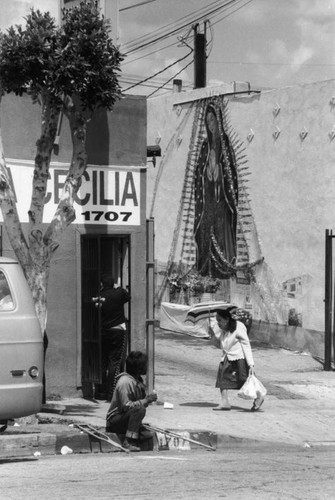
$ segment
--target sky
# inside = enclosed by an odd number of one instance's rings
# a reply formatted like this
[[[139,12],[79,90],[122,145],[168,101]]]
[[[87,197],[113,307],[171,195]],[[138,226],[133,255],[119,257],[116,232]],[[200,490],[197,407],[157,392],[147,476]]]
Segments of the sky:
[[[335,78],[335,0],[230,0],[230,7],[214,15],[209,14],[206,32],[207,43],[207,85],[211,86],[234,81],[249,81],[252,87],[275,88]],[[191,60],[190,52],[193,46],[193,35],[186,39],[188,46],[181,42],[178,36],[192,35],[191,24],[179,33],[149,46],[144,50],[137,50],[128,54],[123,62],[121,81],[124,89],[132,87],[129,92],[149,95],[157,92],[158,88],[170,80],[168,86],[162,88],[161,92],[171,89],[173,78],[182,78],[184,89],[193,87],[193,64],[182,70]],[[119,0],[119,42],[121,51],[126,53],[146,40],[140,37],[164,34],[192,18],[191,14],[225,4],[229,0]],[[21,24],[31,6],[50,11],[54,16],[58,16],[58,0],[0,0],[0,29],[4,30],[12,24]],[[150,77],[156,73],[156,77],[140,85],[131,86]],[[199,28],[203,32],[202,21]],[[178,59],[184,59],[175,64]]]
[[[224,17],[224,13],[213,19],[213,44],[207,60],[207,85],[213,85],[224,82],[239,81],[248,81],[253,85],[264,87],[283,87],[302,83],[335,78],[335,0],[253,0],[241,2],[227,12],[229,16],[217,23],[219,17]],[[130,39],[129,34],[151,32],[164,18],[164,25],[192,11],[197,11],[204,5],[211,4],[211,0],[157,0],[149,4],[119,13],[121,41]],[[164,51],[150,56],[151,59],[142,59],[133,64],[133,70],[135,74],[145,67],[148,75],[150,69],[155,70],[170,63],[172,56]],[[193,69],[190,67],[178,77],[193,82]],[[177,58],[188,52],[186,48],[175,46],[173,57]],[[125,72],[130,72],[130,64],[124,67]],[[120,0],[130,5],[133,0]],[[177,72],[175,67],[170,72]],[[178,66],[183,67],[184,61]]]

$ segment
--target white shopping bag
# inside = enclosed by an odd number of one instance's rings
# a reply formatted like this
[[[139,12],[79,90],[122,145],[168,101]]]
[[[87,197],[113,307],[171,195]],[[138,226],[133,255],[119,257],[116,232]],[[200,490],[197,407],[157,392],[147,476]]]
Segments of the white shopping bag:
[[[241,398],[249,400],[253,400],[260,396],[264,397],[266,395],[267,391],[263,384],[260,382],[254,374],[250,374],[242,387],[238,392],[237,395]]]

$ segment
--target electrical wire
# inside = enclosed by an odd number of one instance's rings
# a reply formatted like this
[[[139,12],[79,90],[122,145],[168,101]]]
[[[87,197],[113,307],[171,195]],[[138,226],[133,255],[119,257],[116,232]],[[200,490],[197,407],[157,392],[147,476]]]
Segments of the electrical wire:
[[[124,74],[124,73],[119,77],[119,82],[121,82],[124,84],[132,85],[133,83],[137,82],[143,78],[143,74],[142,76],[131,74]],[[166,79],[158,76],[151,80],[150,84],[151,83],[156,87],[160,86],[165,83]],[[183,87],[193,87],[193,81],[189,80],[183,80]]]
[[[123,92],[126,92],[138,85],[139,85],[151,79],[164,72],[176,64],[187,58],[193,51],[192,49],[190,52],[181,58],[172,63],[163,69],[157,72],[153,75],[149,77],[148,77],[141,81],[123,90]]]
[[[150,81],[140,84],[139,83],[140,76],[124,74],[120,77],[119,82],[122,86],[127,85],[129,86],[134,84],[138,85],[142,87],[149,87],[155,89],[159,89],[163,88],[170,82],[171,78],[167,82],[161,78],[151,78]],[[193,89],[193,81],[183,79],[183,89]],[[176,73],[171,79],[175,78],[179,73],[185,69],[185,67]],[[193,61],[193,60],[185,66],[189,66]],[[172,86],[171,89],[172,91]]]
[[[167,49],[176,45],[176,43],[180,44],[180,43],[185,45],[189,47],[187,43],[186,42],[189,38],[193,39],[193,35],[189,35],[192,29],[188,30],[187,34],[179,38],[178,42],[173,42],[168,45],[159,48],[160,53],[161,52],[166,49]],[[141,56],[134,58],[136,59],[130,59],[126,60],[121,64],[124,66],[132,63],[147,57],[157,52],[157,47],[156,49],[152,51]]]
[[[280,66],[335,66],[335,63],[284,63],[262,62],[253,62],[245,61],[247,62],[239,61],[210,61],[209,64],[220,64],[241,65],[253,65]]]
[[[145,48],[149,45],[153,44],[166,39],[187,28],[192,24],[198,22],[204,18],[209,16],[228,7],[233,4],[241,0],[226,0],[225,4],[215,8],[210,11],[206,10],[205,13],[189,19],[186,23],[185,21],[181,26],[178,26],[171,30],[166,33],[162,33],[154,38],[151,39],[147,37],[142,38],[142,43],[136,42],[134,47],[132,44],[136,41],[128,43],[130,48],[127,49],[127,44],[120,48],[123,55],[127,55],[131,53]],[[166,29],[166,27],[162,27],[159,31]],[[172,24],[176,25],[176,21]]]
[[[248,0],[246,3],[237,8],[232,12],[229,13],[212,23],[212,27],[213,26],[217,24],[223,20],[229,17],[234,14],[241,9],[245,7],[249,4],[253,2],[255,0]],[[215,17],[214,15],[213,17]]]
[[[132,63],[142,59],[158,51],[157,47],[155,50],[151,52],[130,60],[126,61],[123,62],[123,65],[131,64]],[[206,46],[210,46],[208,56],[211,51],[213,44],[213,40],[214,36],[212,27],[210,19],[207,20],[210,26],[211,38],[211,39],[207,44]],[[159,52],[167,49],[175,45],[176,41],[172,43],[167,45],[159,48]],[[190,29],[187,34],[182,37],[181,38],[181,42],[187,44],[186,42],[189,37],[190,39]],[[231,0],[231,1],[220,7],[220,9],[221,9],[228,6],[227,5],[232,3],[237,1],[238,2],[243,1],[241,0]],[[212,2],[214,3],[210,5],[217,4],[217,2]],[[154,41],[150,42],[151,43],[155,43],[155,39]],[[126,53],[125,55],[126,55],[130,53]],[[196,20],[200,20],[199,18]],[[180,43],[180,39],[179,41],[178,43]],[[140,40],[141,38],[137,39]],[[198,12],[200,11],[195,11]]]
[[[223,9],[228,10],[228,9],[236,6],[246,0],[227,0],[224,5],[216,6],[221,2],[216,1],[211,3],[204,12],[205,8],[199,9],[196,13],[203,12],[203,17],[210,14],[213,19],[221,13]],[[152,44],[162,41],[175,34],[182,29],[184,29],[188,26],[184,24],[182,27],[176,28],[169,33],[164,35],[161,34],[159,37],[150,41],[149,37],[140,37],[136,40],[143,40],[143,44],[129,50],[124,54],[126,55],[145,48]],[[211,36],[211,40],[205,44],[208,49],[207,58],[211,52],[214,41],[214,35],[213,26],[220,22],[252,2],[254,0],[248,0],[248,1],[234,10],[214,22],[209,19],[206,19],[209,25]],[[193,51],[193,48],[189,53],[163,69],[157,72],[153,75],[131,85],[124,90],[124,93],[135,87],[143,84],[161,74],[179,62],[187,58]],[[193,58],[185,67],[150,94],[149,94],[148,98],[163,88],[180,73],[186,69],[189,65],[193,63]],[[190,48],[186,41],[190,36],[192,29],[188,24],[189,30],[183,37],[180,37],[179,44],[180,41]],[[153,53],[157,52],[158,48],[155,51],[132,60],[128,63],[132,63],[144,58]],[[172,43],[158,50],[164,50],[176,44]],[[177,22],[189,18],[190,15],[180,18]],[[208,7],[213,7],[217,6],[208,12]],[[202,20],[202,17],[197,17],[196,21]],[[155,30],[158,32],[166,27]],[[193,18],[193,24],[195,21],[194,16]],[[129,44],[136,42],[134,41]],[[170,24],[165,26],[170,26]]]
[[[207,53],[206,57],[207,59],[212,51],[214,44],[214,32],[212,24],[210,20],[208,20],[209,30],[210,30],[211,38],[209,42],[206,42]]]
[[[150,33],[150,35],[143,35],[123,44],[122,49],[126,50],[134,45],[141,43],[144,41],[146,41],[155,35],[155,33],[159,33],[163,30],[167,29],[171,26],[175,27],[177,23],[181,22],[186,19],[193,17],[201,13],[205,10],[206,14],[206,9],[210,8],[210,7],[222,2],[222,0],[216,0],[204,8],[199,9],[191,14],[188,14],[164,26],[158,28]],[[189,24],[192,22],[190,21],[187,23]]]
[[[120,8],[119,11],[120,12],[131,9],[135,7],[142,6],[142,5],[156,1],[157,0],[146,0],[134,5],[127,6],[129,7]]]
[[[136,62],[153,54],[157,53],[157,48],[151,52],[145,54],[134,59],[128,59],[122,62],[122,66],[128,65],[129,64],[133,64],[131,63]],[[173,46],[177,43],[175,42],[172,43],[164,47],[159,48],[160,52]]]
[[[159,88],[160,86],[160,85],[152,83],[143,83],[142,86],[144,87],[155,88]],[[125,79],[119,80],[119,83],[130,84],[134,83],[134,80],[128,79],[127,78]]]
[[[157,80],[151,80],[147,82],[142,84],[141,83],[141,88],[146,87],[152,89],[159,89],[165,86],[166,86],[167,81]],[[118,81],[123,86],[127,85],[131,85],[138,82],[138,79],[134,79],[134,78],[130,76],[130,77],[126,76],[126,77]],[[193,89],[193,82],[183,80],[183,89]],[[171,88],[172,90],[172,85]]]
[[[157,89],[146,97],[150,98],[153,94],[154,94],[163,88],[172,80],[181,73],[189,66],[192,64],[193,64],[194,61],[192,60],[178,72],[172,77],[168,80],[167,80],[165,84],[164,84],[159,88]]]

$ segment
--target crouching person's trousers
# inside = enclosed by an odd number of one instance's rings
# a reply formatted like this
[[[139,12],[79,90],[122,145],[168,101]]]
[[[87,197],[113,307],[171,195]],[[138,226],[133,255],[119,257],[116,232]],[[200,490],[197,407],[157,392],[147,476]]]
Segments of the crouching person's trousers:
[[[126,412],[112,416],[111,418],[107,420],[106,429],[107,432],[112,432],[118,434],[125,434],[126,438],[138,439],[139,435],[140,428],[144,417],[146,413],[146,409],[142,406],[129,408]]]

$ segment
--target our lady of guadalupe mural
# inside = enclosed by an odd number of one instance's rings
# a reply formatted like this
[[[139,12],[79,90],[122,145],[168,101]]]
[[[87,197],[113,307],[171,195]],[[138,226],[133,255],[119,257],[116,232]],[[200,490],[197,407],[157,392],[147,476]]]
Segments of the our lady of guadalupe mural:
[[[204,118],[207,137],[203,141],[195,171],[195,207],[194,234],[197,250],[197,257],[196,266],[200,274],[226,279],[235,274],[234,268],[236,264],[237,248],[236,244],[238,192],[238,183],[235,156],[230,140],[223,127],[221,108],[208,104],[206,108]]]
[[[177,285],[184,291],[189,288],[188,278],[195,269],[202,275],[225,280],[221,284],[220,297],[250,311],[254,318],[282,324],[287,322],[287,304],[283,297],[282,289],[272,271],[264,259],[253,214],[247,176],[251,174],[246,148],[232,124],[229,107],[230,102],[222,96],[215,97],[198,101],[194,113],[185,114],[185,121],[191,117],[193,121],[186,164],[181,198],[172,239],[168,261],[164,267],[164,276],[157,296],[160,301],[169,283],[174,283],[176,274]],[[184,292],[178,297],[178,301],[186,300]],[[166,154],[162,167],[170,156]],[[174,136],[178,135],[181,130],[176,130]]]

